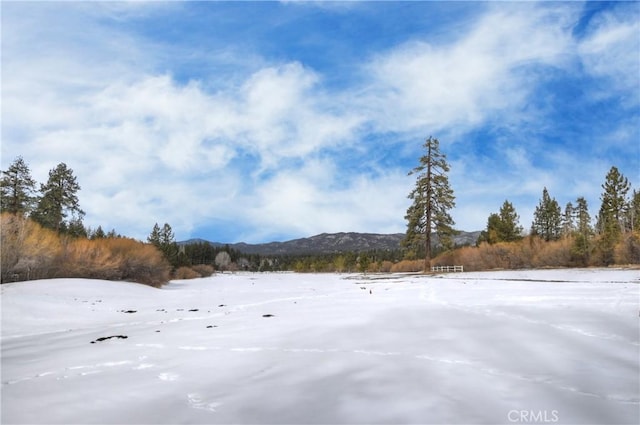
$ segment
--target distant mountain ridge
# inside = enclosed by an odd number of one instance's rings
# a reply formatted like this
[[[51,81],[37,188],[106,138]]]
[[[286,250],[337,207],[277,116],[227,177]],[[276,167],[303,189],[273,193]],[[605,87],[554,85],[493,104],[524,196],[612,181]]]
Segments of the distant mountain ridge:
[[[318,235],[281,242],[274,242],[258,244],[237,243],[229,244],[207,241],[203,239],[191,239],[177,243],[181,245],[200,243],[209,243],[217,247],[227,245],[231,248],[246,254],[275,255],[316,254],[323,254],[347,252],[359,252],[373,250],[394,250],[400,248],[400,244],[405,235],[404,233],[384,234],[347,232],[338,233],[323,233]],[[475,244],[481,231],[462,232],[454,238],[455,244],[460,245]]]

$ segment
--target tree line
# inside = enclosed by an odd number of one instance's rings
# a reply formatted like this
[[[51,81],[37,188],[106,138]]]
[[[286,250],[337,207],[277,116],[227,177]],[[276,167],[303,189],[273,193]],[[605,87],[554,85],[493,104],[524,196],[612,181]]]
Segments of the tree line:
[[[324,254],[270,255],[246,254],[226,246],[219,246],[208,243],[178,244],[171,226],[155,224],[145,242],[122,236],[113,230],[106,233],[100,225],[94,230],[83,225],[84,212],[80,207],[77,194],[81,188],[71,169],[63,162],[50,170],[47,182],[38,185],[32,177],[28,166],[20,156],[1,174],[0,189],[2,267],[1,282],[54,277],[88,277],[119,280],[130,280],[158,286],[173,278],[191,278],[211,275],[215,271],[381,272],[429,271],[431,266],[461,264],[468,270],[554,266],[595,266],[617,264],[640,263],[640,195],[615,166],[610,169],[602,186],[601,206],[593,221],[586,198],[580,197],[561,208],[559,202],[544,187],[528,233],[519,222],[519,216],[513,204],[506,199],[497,213],[491,213],[475,246],[454,247],[455,224],[449,212],[455,205],[455,196],[448,179],[449,165],[437,139],[429,137],[423,145],[425,152],[419,159],[419,165],[408,173],[416,176],[416,182],[408,197],[412,202],[406,213],[407,231],[399,249]]]
[[[417,253],[422,253],[424,259],[423,268],[426,272],[432,266],[454,261],[469,268],[467,263],[472,262],[476,269],[499,267],[582,266],[640,263],[640,192],[633,190],[627,178],[613,165],[609,171],[602,186],[601,205],[593,225],[586,198],[578,197],[575,202],[568,202],[563,211],[557,200],[551,196],[545,186],[535,211],[529,234],[525,234],[515,207],[506,199],[498,213],[493,213],[488,217],[486,229],[481,233],[475,248],[450,249],[452,236],[456,233],[454,222],[448,212],[455,206],[455,196],[448,180],[449,165],[439,147],[439,141],[431,136],[424,143],[425,154],[419,160],[420,164],[409,175],[417,174],[415,186],[408,196],[413,202],[406,213],[407,229],[403,245],[406,249],[406,253],[415,258]],[[437,235],[445,251],[432,262],[432,235]],[[537,254],[546,251],[555,251],[555,258],[546,258]],[[506,257],[508,261],[497,261]]]
[[[171,278],[171,266],[162,252],[152,245],[119,235],[113,230],[105,233],[101,226],[94,230],[83,226],[84,211],[80,207],[77,194],[81,188],[72,170],[62,162],[49,171],[47,182],[38,186],[23,158],[19,157],[3,172],[0,180],[1,244],[1,282],[49,278],[76,277],[133,281],[159,287]]]

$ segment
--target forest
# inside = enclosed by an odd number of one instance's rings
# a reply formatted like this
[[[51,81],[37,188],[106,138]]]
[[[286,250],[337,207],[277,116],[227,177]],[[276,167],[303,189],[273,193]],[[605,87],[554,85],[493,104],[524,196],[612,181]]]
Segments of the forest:
[[[475,245],[455,246],[452,237],[457,232],[448,211],[455,206],[455,197],[447,177],[449,166],[437,140],[430,137],[425,142],[425,154],[411,174],[416,174],[416,186],[407,196],[414,201],[407,211],[407,232],[403,243],[396,250],[374,250],[325,254],[276,255],[247,254],[230,248],[205,242],[179,244],[169,223],[154,224],[145,242],[118,234],[114,229],[106,233],[100,225],[94,230],[83,225],[84,212],[79,206],[78,193],[81,188],[71,169],[62,162],[50,171],[48,181],[37,186],[25,161],[19,156],[3,174],[0,183],[2,283],[46,278],[75,277],[133,281],[158,287],[172,279],[185,279],[210,276],[215,272],[233,271],[358,272],[428,272],[431,266],[462,264],[467,271],[499,269],[602,266],[640,264],[640,191],[632,190],[628,179],[613,165],[602,184],[601,206],[593,219],[584,197],[565,203],[564,210],[544,187],[530,227],[526,232],[513,205],[506,199],[497,213],[490,214],[486,226]]]

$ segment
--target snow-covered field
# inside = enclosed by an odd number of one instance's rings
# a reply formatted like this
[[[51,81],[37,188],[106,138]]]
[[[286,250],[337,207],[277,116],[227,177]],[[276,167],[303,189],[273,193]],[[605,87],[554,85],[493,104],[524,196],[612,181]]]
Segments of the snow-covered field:
[[[170,423],[175,424],[198,423],[563,423],[638,423],[640,419],[640,271],[583,269],[445,274],[434,277],[403,275],[259,274],[226,274],[190,281],[175,281],[160,290],[137,284],[71,279],[26,282],[2,285],[2,423]]]

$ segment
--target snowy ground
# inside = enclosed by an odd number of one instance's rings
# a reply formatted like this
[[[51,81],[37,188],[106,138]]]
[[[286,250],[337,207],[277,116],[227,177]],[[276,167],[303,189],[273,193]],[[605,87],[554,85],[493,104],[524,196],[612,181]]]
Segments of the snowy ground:
[[[433,277],[402,275],[258,274],[224,274],[205,279],[174,282],[160,290],[136,284],[70,279],[7,284],[2,286],[2,423],[298,423],[601,423],[638,423],[640,419],[640,323],[640,271],[586,269],[447,274]]]

